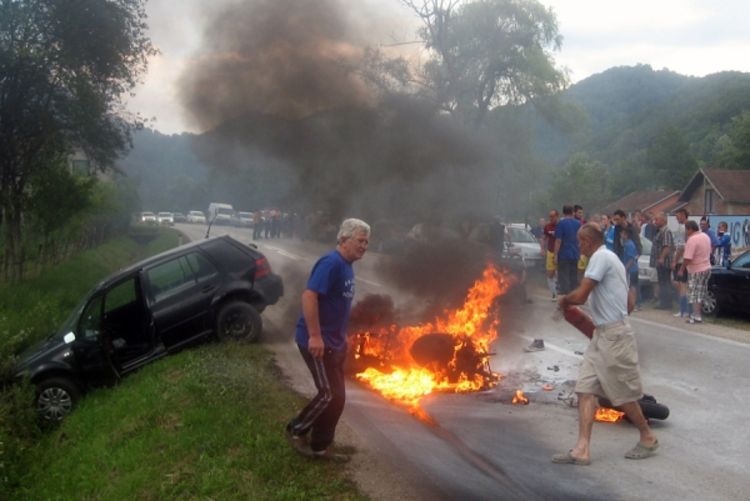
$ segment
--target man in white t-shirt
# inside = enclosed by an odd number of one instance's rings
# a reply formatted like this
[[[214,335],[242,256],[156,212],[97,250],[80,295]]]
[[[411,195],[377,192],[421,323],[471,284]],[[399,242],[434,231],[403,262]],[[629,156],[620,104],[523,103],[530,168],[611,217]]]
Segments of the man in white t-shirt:
[[[579,422],[579,435],[577,443],[570,451],[554,455],[551,461],[558,463],[585,465],[590,463],[590,441],[598,397],[605,397],[625,412],[628,418],[640,431],[640,442],[624,456],[629,459],[643,459],[653,455],[659,444],[642,413],[638,400],[643,396],[639,372],[638,355],[635,337],[627,318],[634,305],[634,295],[629,295],[624,266],[616,254],[606,248],[602,231],[598,224],[588,223],[579,230],[577,236],[581,253],[590,258],[581,284],[568,294],[558,298],[558,304],[563,310],[571,306],[584,304],[589,298],[593,322],[596,328],[584,356],[575,389],[578,396]]]

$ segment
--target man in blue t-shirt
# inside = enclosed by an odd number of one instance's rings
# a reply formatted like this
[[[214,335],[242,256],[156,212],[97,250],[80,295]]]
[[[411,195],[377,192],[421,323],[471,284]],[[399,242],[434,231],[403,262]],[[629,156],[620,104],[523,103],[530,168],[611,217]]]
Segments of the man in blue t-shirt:
[[[576,236],[581,224],[574,216],[573,206],[567,205],[563,207],[563,219],[560,220],[555,230],[555,260],[558,270],[558,291],[562,294],[566,294],[578,286],[577,266],[580,256],[577,238]]]
[[[354,276],[352,263],[362,258],[369,244],[370,226],[358,219],[346,219],[339,229],[336,249],[321,257],[314,266],[302,296],[302,313],[296,327],[295,339],[301,354],[311,373],[318,392],[302,411],[286,426],[286,437],[296,450],[311,457],[342,462],[349,461],[349,456],[333,452],[330,446],[333,442],[337,424],[344,407],[345,399],[344,364],[346,356],[346,332],[354,291]]]

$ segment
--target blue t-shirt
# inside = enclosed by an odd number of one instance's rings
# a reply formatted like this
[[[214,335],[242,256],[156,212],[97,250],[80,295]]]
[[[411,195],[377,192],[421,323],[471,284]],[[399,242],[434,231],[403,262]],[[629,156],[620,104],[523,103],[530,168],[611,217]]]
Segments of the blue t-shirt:
[[[321,257],[314,266],[307,284],[306,288],[318,293],[318,307],[321,332],[325,346],[336,351],[343,351],[346,347],[346,333],[351,305],[354,294],[354,275],[352,264],[344,259],[338,251],[334,250]],[[309,335],[304,317],[302,314],[296,325],[295,341],[302,347],[307,349]]]
[[[558,222],[555,232],[555,238],[561,241],[561,245],[558,255],[558,259],[571,260],[578,260],[580,255],[577,238],[577,233],[581,225],[577,219],[573,218],[564,218]]]
[[[614,225],[610,225],[605,234],[605,244],[607,249],[614,252],[615,229]]]
[[[638,255],[637,248],[633,240],[627,240],[624,245],[624,249],[622,259],[623,264],[626,266],[626,272],[629,273],[638,272]],[[630,260],[633,260],[629,268],[627,267]]]

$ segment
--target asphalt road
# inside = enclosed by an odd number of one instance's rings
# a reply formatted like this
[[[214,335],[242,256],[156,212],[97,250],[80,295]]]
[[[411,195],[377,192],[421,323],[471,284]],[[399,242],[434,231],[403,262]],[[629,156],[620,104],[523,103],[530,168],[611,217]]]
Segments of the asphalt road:
[[[668,420],[651,422],[661,444],[657,456],[641,461],[626,460],[622,455],[638,441],[637,429],[625,422],[615,424],[595,423],[591,466],[558,465],[550,463],[550,455],[573,447],[577,434],[577,410],[569,406],[570,392],[587,339],[565,323],[552,320],[554,303],[543,297],[532,297],[532,303],[505,309],[491,367],[505,376],[497,388],[486,393],[429,396],[422,406],[438,424],[430,427],[356,382],[349,383],[345,420],[371,450],[383,455],[411,487],[410,496],[431,499],[749,499],[750,471],[747,459],[750,448],[750,434],[745,431],[750,393],[750,372],[747,368],[750,345],[704,335],[694,328],[668,326],[635,317],[631,320],[637,332],[644,389],[672,410]],[[286,339],[299,312],[298,295],[311,266],[326,246],[284,239],[256,242],[287,285],[287,298],[264,313],[267,337]],[[358,298],[368,293],[391,294],[396,302],[413,300],[391,289],[377,272],[380,256],[370,252],[356,267]],[[278,361],[291,378],[306,381],[306,370],[291,340],[275,344]],[[250,229],[212,228],[212,235],[228,233],[245,242],[250,242]],[[510,405],[510,394],[517,388],[525,391],[532,401],[528,406]],[[205,226],[176,225],[191,238],[204,238]],[[527,354],[522,349],[534,338],[544,338],[546,350]],[[543,391],[543,384],[553,385],[553,391]]]

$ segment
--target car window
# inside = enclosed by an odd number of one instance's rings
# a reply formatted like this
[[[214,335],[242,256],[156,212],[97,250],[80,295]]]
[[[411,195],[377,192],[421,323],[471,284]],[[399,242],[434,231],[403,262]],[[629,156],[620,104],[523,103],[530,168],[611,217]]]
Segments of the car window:
[[[732,264],[732,267],[735,268],[750,269],[750,253],[745,253],[737,258]]]
[[[185,256],[186,259],[190,266],[192,272],[197,279],[200,280],[207,277],[215,275],[217,271],[213,264],[201,254],[196,251]]]
[[[94,338],[100,334],[102,322],[102,295],[97,295],[91,299],[83,311],[79,320],[78,333],[86,338]]]
[[[185,257],[183,256],[154,267],[146,271],[149,284],[149,292],[151,297],[157,302],[175,294],[188,288],[195,283],[195,278]]]
[[[137,299],[135,278],[131,278],[111,288],[106,295],[105,302],[105,314],[127,305],[134,303]]]
[[[511,241],[515,243],[538,243],[535,237],[527,230],[519,228],[510,227],[509,229]]]

